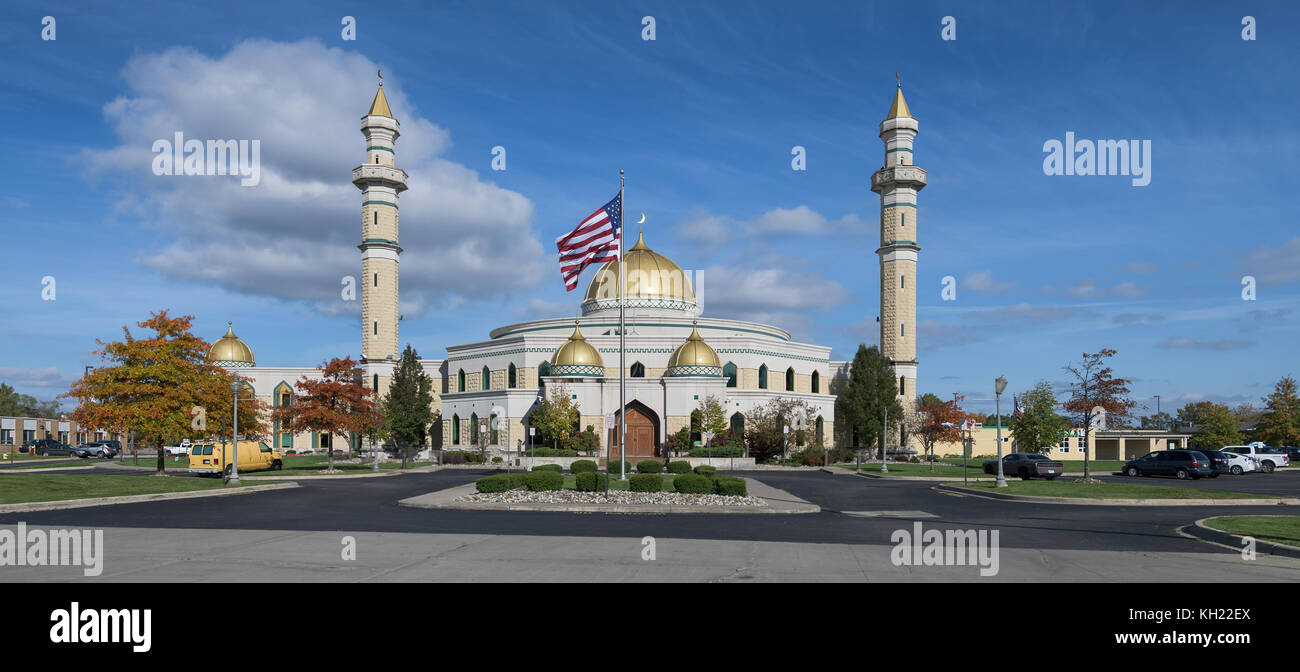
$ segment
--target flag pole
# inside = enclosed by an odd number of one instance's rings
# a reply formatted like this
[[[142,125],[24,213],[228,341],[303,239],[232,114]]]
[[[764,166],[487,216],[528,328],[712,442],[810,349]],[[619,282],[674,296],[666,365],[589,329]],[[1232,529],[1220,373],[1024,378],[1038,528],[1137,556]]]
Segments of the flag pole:
[[[624,295],[625,291],[623,240],[622,229],[625,218],[624,199],[624,171],[620,168],[620,218],[618,234],[619,250],[618,260],[619,268],[619,326],[620,400],[619,423],[618,427],[620,451],[620,480],[626,480],[626,426],[625,422],[626,402],[626,384]]]

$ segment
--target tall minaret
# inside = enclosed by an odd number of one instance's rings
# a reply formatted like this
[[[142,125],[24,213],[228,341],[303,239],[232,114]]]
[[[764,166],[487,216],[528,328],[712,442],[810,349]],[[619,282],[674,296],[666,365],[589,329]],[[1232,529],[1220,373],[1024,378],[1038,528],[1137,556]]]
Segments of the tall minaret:
[[[890,360],[898,385],[899,396],[905,410],[910,410],[917,393],[917,351],[916,304],[918,244],[917,194],[926,184],[926,172],[913,163],[913,142],[919,128],[917,120],[912,117],[902,93],[901,80],[888,116],[880,125],[880,137],[885,145],[885,165],[872,176],[872,190],[881,196],[880,234],[881,245],[877,252],[880,263],[880,341],[882,354]]]
[[[362,260],[362,367],[366,373],[366,386],[373,386],[381,393],[386,390],[399,354],[399,263],[401,248],[398,243],[398,195],[407,188],[407,173],[394,165],[394,142],[399,136],[399,123],[391,114],[382,86],[382,73],[380,84],[368,114],[362,118],[361,130],[366,140],[365,163],[353,169],[353,182],[362,192],[362,242],[359,246]]]

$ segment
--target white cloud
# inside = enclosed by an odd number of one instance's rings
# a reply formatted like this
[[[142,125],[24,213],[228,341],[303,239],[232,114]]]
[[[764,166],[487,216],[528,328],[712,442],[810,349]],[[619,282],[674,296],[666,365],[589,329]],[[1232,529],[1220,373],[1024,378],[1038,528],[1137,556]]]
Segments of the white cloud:
[[[1210,341],[1199,341],[1183,337],[1171,337],[1158,345],[1158,347],[1169,349],[1194,349],[1217,350],[1234,350],[1246,348],[1255,345],[1252,341],[1225,339]]]
[[[727,217],[713,215],[705,210],[697,209],[676,225],[675,230],[678,237],[685,241],[704,246],[717,246],[729,240],[742,238],[751,239],[756,236],[791,234],[817,236],[864,230],[865,224],[856,214],[849,214],[832,221],[805,205],[800,205],[792,209],[775,208],[750,221],[740,221]]]
[[[1133,282],[1124,282],[1108,287],[1103,287],[1098,284],[1097,280],[1089,278],[1081,281],[1064,291],[1069,297],[1092,299],[1116,297],[1125,298],[1133,298],[1141,296],[1147,292],[1145,288]]]
[[[1004,282],[1000,283],[995,281],[991,270],[985,270],[977,273],[967,274],[958,289],[985,295],[998,295],[1014,290],[1016,286],[1016,282]]]
[[[54,367],[45,367],[37,369],[33,369],[10,367],[0,367],[0,380],[20,390],[27,388],[56,389],[61,393],[67,389],[77,378],[76,376],[68,375]]]
[[[340,299],[343,276],[360,276],[360,193],[350,182],[350,169],[365,160],[359,122],[374,94],[376,64],[365,57],[310,41],[291,44],[249,39],[214,58],[183,47],[134,57],[122,72],[131,92],[105,105],[104,113],[119,138],[117,147],[85,153],[93,173],[122,176],[128,186],[117,210],[159,230],[171,240],[142,252],[138,260],[175,280],[194,280],[246,293],[306,302],[324,313],[356,313],[360,306]],[[400,80],[386,79],[385,94],[401,125],[396,162],[409,173],[409,190],[401,197],[402,310],[409,317],[431,307],[450,307],[467,300],[493,298],[537,285],[544,273],[543,247],[529,229],[533,205],[525,196],[482,180],[476,172],[437,156],[451,144],[448,132],[422,116],[405,95]],[[188,139],[260,139],[262,183],[243,188],[235,177],[176,177],[151,174],[154,140],[171,139],[178,130]],[[500,259],[512,260],[503,272]]]
[[[1300,282],[1300,237],[1295,237],[1278,247],[1260,247],[1249,252],[1240,267],[1241,273],[1255,276],[1258,282],[1268,285],[1282,285]]]

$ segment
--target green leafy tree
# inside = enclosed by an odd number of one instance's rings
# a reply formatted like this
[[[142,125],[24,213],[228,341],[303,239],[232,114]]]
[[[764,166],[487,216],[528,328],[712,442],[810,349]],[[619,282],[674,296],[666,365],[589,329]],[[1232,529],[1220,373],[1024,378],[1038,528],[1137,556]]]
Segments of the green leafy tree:
[[[800,399],[777,397],[754,409],[746,416],[745,437],[750,455],[760,462],[771,459],[797,444],[796,427],[801,426],[806,429],[815,423],[816,411],[814,407]],[[788,426],[791,430],[791,434],[788,438],[784,429]]]
[[[1128,397],[1131,380],[1115,377],[1107,361],[1117,353],[1112,349],[1103,349],[1095,354],[1083,353],[1081,361],[1077,364],[1067,364],[1064,368],[1070,379],[1069,387],[1070,397],[1062,406],[1084,430],[1085,445],[1092,445],[1091,433],[1094,423],[1103,419],[1120,423],[1129,416],[1136,403]],[[1091,482],[1089,452],[1084,451],[1084,482]]]
[[[4,383],[0,383],[0,416],[40,418],[56,418],[60,413],[61,404],[57,400],[42,402],[29,395],[17,393],[14,388]]]
[[[1069,420],[1057,414],[1055,410],[1057,403],[1051,384],[1046,381],[1039,381],[1032,389],[1019,395],[1019,399],[1022,412],[1019,418],[1013,414],[1009,421],[1009,426],[1021,452],[1043,453],[1051,447],[1060,444],[1069,430]]]
[[[1177,411],[1177,418],[1180,425],[1196,425],[1200,423],[1205,415],[1213,409],[1214,403],[1207,401],[1190,402]]]
[[[542,441],[550,441],[557,450],[563,442],[567,444],[578,428],[580,420],[580,412],[566,386],[558,383],[545,395],[543,400],[531,415],[531,423],[542,436]]]
[[[1174,426],[1174,418],[1170,414],[1163,412],[1140,417],[1140,429],[1149,430],[1167,430]]]
[[[884,440],[887,430],[884,426],[884,411],[888,410],[890,428],[896,428],[902,417],[902,406],[898,399],[897,381],[886,357],[882,355],[876,346],[867,347],[861,343],[851,366],[849,379],[835,401],[836,425],[840,431],[842,443],[856,448],[872,446]]]
[[[1207,450],[1218,450],[1225,446],[1241,444],[1243,439],[1240,429],[1240,422],[1230,407],[1224,404],[1211,404],[1208,409],[1203,409],[1197,426],[1198,430],[1192,437],[1191,442],[1197,448]]]
[[[697,408],[699,415],[700,433],[711,433],[716,440],[729,430],[728,423],[725,410],[720,399],[715,395],[708,395],[699,401]]]
[[[402,468],[406,467],[411,446],[425,446],[434,420],[432,389],[433,380],[424,370],[417,353],[409,343],[405,348],[394,372],[389,389],[382,402],[383,424],[386,435],[397,444],[402,454]]]
[[[1300,397],[1297,393],[1297,382],[1292,376],[1286,376],[1275,383],[1274,391],[1262,399],[1265,408],[1258,420],[1257,431],[1261,441],[1273,446],[1300,446]]]

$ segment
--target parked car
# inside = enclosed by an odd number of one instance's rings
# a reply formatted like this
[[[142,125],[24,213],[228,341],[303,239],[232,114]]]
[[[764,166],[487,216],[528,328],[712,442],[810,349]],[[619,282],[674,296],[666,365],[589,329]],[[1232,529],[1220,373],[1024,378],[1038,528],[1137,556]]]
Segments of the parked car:
[[[1300,447],[1295,447],[1287,446],[1278,448],[1287,454],[1289,461],[1295,461],[1300,460]]]
[[[1208,477],[1214,474],[1209,458],[1200,451],[1180,449],[1153,452],[1125,463],[1123,472],[1130,477],[1157,475],[1170,475],[1180,479]]]
[[[232,453],[227,446],[217,443],[198,443],[192,445],[189,461],[189,472],[198,474],[215,475],[229,474],[232,470],[230,460]],[[238,467],[239,471],[278,470],[282,469],[283,455],[272,449],[264,442],[245,440],[239,440],[238,445]]]
[[[107,459],[112,457],[112,452],[110,447],[97,443],[85,443],[70,449],[69,454],[72,457],[78,457],[84,459],[97,457]]]
[[[24,450],[30,454],[46,456],[50,455],[65,456],[70,454],[70,447],[66,444],[50,438],[46,438],[33,441],[25,444]]]
[[[1285,451],[1260,444],[1228,446],[1222,448],[1222,452],[1229,452],[1249,456],[1255,459],[1263,473],[1272,473],[1276,468],[1289,466],[1289,458]]]
[[[103,445],[107,447],[110,452],[110,456],[115,457],[121,454],[122,450],[122,446],[120,440],[100,440],[92,442],[93,443]]]
[[[1048,480],[1052,480],[1064,473],[1064,465],[1060,462],[1052,460],[1044,455],[1033,453],[1010,453],[1002,458],[1002,468],[1005,475],[1017,476],[1023,479],[1028,480],[1036,476],[1041,476]],[[997,474],[997,460],[988,460],[983,463],[983,469],[985,474]]]
[[[183,439],[178,446],[165,446],[164,448],[165,454],[169,456],[180,457],[192,454],[192,442],[188,439]]]
[[[1258,470],[1258,463],[1251,457],[1228,452],[1209,450],[1200,451],[1209,458],[1213,472],[1211,478],[1216,477],[1220,474],[1225,473],[1235,475]]]

